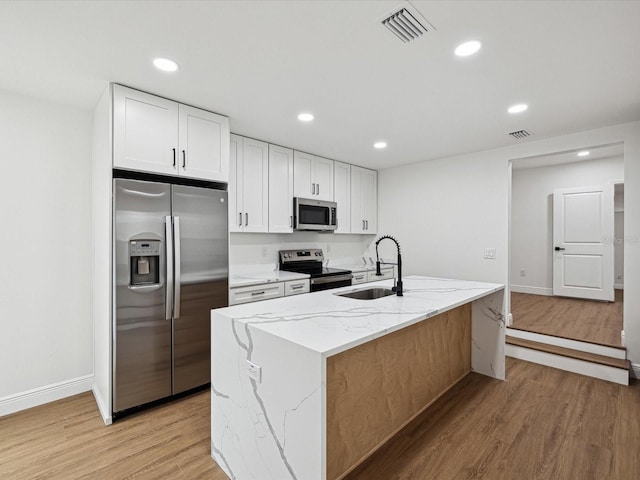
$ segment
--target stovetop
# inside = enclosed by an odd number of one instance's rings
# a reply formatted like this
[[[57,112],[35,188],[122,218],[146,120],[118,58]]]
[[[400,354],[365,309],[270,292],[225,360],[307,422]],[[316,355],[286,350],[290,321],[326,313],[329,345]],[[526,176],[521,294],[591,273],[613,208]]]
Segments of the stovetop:
[[[342,275],[353,273],[349,270],[323,267],[324,256],[321,249],[307,249],[305,250],[283,250],[279,252],[280,260],[280,270],[290,271],[300,273],[308,274],[312,278]]]

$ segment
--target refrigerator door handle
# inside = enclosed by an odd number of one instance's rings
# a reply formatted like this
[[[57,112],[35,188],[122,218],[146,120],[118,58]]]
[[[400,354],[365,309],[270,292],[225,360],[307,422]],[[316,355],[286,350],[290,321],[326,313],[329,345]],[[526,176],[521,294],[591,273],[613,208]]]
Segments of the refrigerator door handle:
[[[165,243],[166,251],[166,278],[165,311],[165,319],[170,321],[172,317],[174,288],[173,279],[173,249],[172,226],[172,216],[165,216],[165,235],[166,239]]]
[[[181,247],[180,240],[180,220],[178,216],[173,217],[174,247],[174,320],[180,317],[181,284],[181,269],[180,265],[181,261],[180,256]]]

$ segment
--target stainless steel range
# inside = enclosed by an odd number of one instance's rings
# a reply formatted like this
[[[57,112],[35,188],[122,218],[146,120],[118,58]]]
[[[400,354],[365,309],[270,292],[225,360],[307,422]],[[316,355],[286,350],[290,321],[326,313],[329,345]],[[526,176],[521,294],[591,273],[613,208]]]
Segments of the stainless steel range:
[[[311,292],[319,291],[338,287],[351,286],[352,282],[352,272],[348,270],[323,267],[324,256],[321,249],[309,249],[305,250],[283,250],[279,252],[280,262],[280,270],[302,273],[310,275],[310,288]]]

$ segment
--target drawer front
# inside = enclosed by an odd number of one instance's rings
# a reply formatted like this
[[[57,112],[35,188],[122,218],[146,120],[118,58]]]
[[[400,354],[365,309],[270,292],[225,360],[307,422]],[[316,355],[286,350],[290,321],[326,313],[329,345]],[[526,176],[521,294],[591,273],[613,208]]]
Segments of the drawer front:
[[[367,271],[364,271],[360,272],[353,272],[352,284],[354,285],[356,284],[365,283],[369,281],[368,278],[368,273]]]
[[[310,282],[309,279],[290,281],[285,282],[284,293],[285,296],[296,295],[296,294],[307,293],[310,291]]]
[[[394,269],[392,268],[381,268],[381,272],[382,274],[381,276],[377,276],[375,271],[372,271],[368,272],[368,281],[371,282],[394,278]]]
[[[281,297],[284,296],[284,284],[280,282],[278,283],[274,283],[258,285],[247,287],[234,288],[230,289],[230,305],[234,305]]]

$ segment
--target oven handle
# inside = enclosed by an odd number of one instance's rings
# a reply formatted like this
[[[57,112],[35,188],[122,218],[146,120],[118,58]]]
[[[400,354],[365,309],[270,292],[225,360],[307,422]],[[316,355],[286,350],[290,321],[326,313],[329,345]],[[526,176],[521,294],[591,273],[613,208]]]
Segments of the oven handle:
[[[339,275],[328,276],[316,278],[312,278],[310,281],[311,285],[315,285],[338,282],[349,280],[352,280],[353,276],[350,272],[349,274]]]

